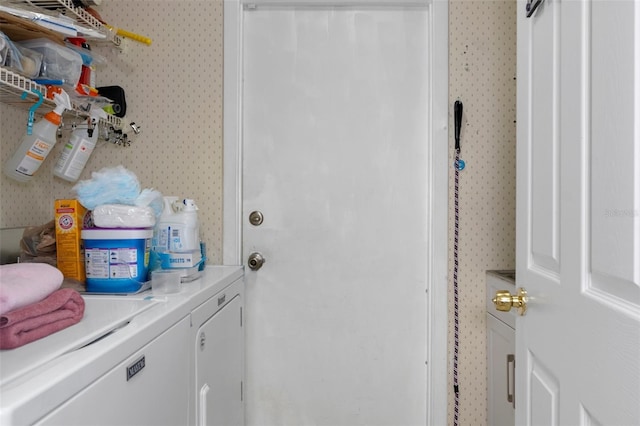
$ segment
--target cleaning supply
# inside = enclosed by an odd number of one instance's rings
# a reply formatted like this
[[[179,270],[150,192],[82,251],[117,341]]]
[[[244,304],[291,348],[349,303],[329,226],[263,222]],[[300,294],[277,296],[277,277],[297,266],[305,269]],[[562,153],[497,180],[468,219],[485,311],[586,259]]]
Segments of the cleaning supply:
[[[55,109],[47,113],[41,120],[34,124],[31,135],[25,134],[19,147],[4,165],[3,169],[6,175],[20,182],[27,182],[31,180],[33,176],[45,160],[56,142],[56,134],[61,122],[61,117],[65,109],[71,109],[71,104],[67,92],[61,91],[61,93],[54,94]]]
[[[199,225],[197,215],[197,207],[193,199],[180,199],[174,196],[164,197],[164,208],[162,213],[154,230],[153,248],[157,252],[183,252],[200,251]]]
[[[85,251],[86,283],[88,292],[118,293],[137,292],[147,282],[149,269],[151,241],[153,233],[153,229],[114,229],[95,228],[82,230],[81,234]]]
[[[81,231],[91,226],[91,215],[81,203],[74,199],[55,199],[54,209],[56,240],[56,255],[57,268],[61,271],[65,278],[74,279],[84,283],[86,277],[85,270],[84,248],[81,239]]]
[[[77,181],[96,146],[99,132],[97,125],[101,113],[106,116],[103,110],[96,108],[92,108],[91,113],[91,117],[87,120],[87,124],[78,126],[73,130],[70,139],[65,145],[59,156],[53,171],[54,175],[62,179],[72,182]]]
[[[150,270],[180,270],[182,283],[197,278],[206,260],[199,234],[199,225],[197,215],[198,209],[193,199],[183,199],[173,196],[163,197],[164,205],[163,210],[154,229],[154,237],[152,241],[152,260],[150,266]]]

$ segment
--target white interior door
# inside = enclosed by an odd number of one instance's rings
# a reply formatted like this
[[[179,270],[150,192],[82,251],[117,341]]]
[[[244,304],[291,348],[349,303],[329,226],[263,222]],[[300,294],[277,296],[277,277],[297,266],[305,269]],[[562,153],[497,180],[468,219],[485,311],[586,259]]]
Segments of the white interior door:
[[[435,115],[432,76],[433,44],[432,9],[426,5],[363,6],[335,7],[322,2],[312,7],[250,5],[239,11],[242,23],[239,37],[241,72],[240,87],[242,183],[241,218],[243,262],[256,251],[267,260],[258,271],[246,270],[247,298],[247,382],[245,388],[248,424],[343,425],[425,425],[430,419],[443,423],[446,415],[446,97]],[[249,215],[257,210],[265,217],[260,225],[251,225]],[[430,412],[433,401],[440,403],[436,412]],[[439,130],[432,130],[435,116]],[[443,145],[433,148],[436,139]]]
[[[525,1],[518,1],[518,91],[517,282],[529,292],[528,311],[516,324],[516,424],[540,425],[640,425],[640,243],[640,2],[631,0],[611,1],[568,1],[546,0],[531,18],[525,18]]]

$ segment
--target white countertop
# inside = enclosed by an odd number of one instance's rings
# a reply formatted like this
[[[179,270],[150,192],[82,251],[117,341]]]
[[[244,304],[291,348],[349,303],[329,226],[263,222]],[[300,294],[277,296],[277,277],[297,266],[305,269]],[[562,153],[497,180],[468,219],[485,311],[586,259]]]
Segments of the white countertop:
[[[134,295],[82,295],[86,302],[84,317],[79,323],[46,337],[15,349],[0,351],[0,424],[8,424],[4,418],[17,409],[30,409],[24,405],[35,397],[50,398],[46,394],[73,394],[99,377],[124,358],[153,339],[169,327],[188,315],[192,310],[243,276],[242,266],[208,266],[198,280],[181,284],[180,293],[154,296],[150,290]]]

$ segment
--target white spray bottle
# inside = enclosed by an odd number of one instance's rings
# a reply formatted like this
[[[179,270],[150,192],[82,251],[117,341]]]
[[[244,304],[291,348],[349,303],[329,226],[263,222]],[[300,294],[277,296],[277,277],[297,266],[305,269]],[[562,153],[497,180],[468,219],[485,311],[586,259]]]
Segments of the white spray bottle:
[[[63,91],[54,95],[55,109],[45,114],[41,120],[34,124],[31,134],[26,134],[18,148],[5,164],[3,168],[6,175],[20,182],[27,182],[31,180],[33,176],[48,156],[56,142],[56,134],[61,122],[61,117],[66,109],[71,109],[71,105],[69,97],[67,93]]]
[[[92,108],[90,114],[87,124],[77,126],[72,132],[70,139],[65,145],[59,156],[53,171],[54,175],[62,179],[72,182],[77,181],[81,174],[95,148],[99,134],[98,123],[101,117],[106,118],[106,113],[102,110],[98,108]]]

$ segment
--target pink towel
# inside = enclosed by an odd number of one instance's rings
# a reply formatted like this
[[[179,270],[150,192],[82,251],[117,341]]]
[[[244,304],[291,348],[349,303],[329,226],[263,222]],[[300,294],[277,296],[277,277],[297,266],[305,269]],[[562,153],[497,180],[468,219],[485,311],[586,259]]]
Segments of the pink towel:
[[[0,315],[42,300],[60,288],[64,278],[62,273],[56,268],[50,265],[42,263],[21,263],[15,264],[0,265]]]
[[[81,295],[73,289],[65,288],[56,291],[42,301],[12,311],[0,316],[0,349],[12,349],[41,338],[77,323],[83,318],[85,303]]]

